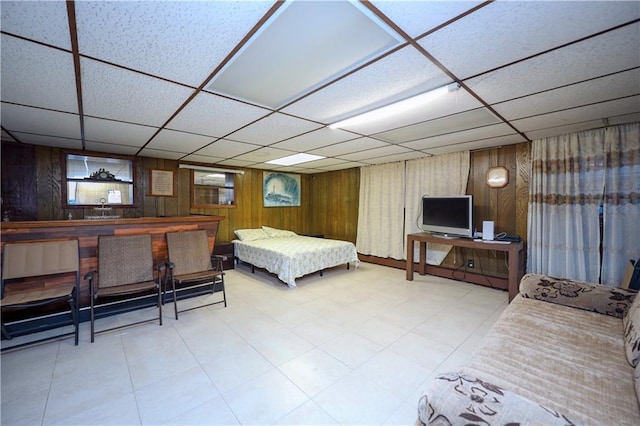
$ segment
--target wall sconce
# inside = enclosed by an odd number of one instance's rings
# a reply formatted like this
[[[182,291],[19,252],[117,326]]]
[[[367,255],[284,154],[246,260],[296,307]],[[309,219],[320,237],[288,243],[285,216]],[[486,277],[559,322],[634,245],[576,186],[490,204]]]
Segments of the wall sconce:
[[[504,167],[492,167],[487,171],[486,176],[486,184],[491,188],[501,188],[505,187],[508,183],[508,170]]]

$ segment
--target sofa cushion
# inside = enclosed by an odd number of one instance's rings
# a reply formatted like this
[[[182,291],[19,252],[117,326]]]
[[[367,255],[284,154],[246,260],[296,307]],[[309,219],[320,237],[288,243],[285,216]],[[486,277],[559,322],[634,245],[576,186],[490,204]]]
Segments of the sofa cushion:
[[[625,349],[628,362],[634,367],[638,365],[640,360],[640,297],[637,296],[623,320]]]
[[[424,424],[449,425],[459,424],[492,425],[524,425],[528,424],[551,425],[571,425],[576,423],[564,414],[546,407],[519,395],[462,372],[457,372],[441,374],[432,379],[419,401],[418,410],[419,420]]]
[[[523,297],[518,294],[503,312],[472,357],[464,368],[465,373],[515,393],[553,410],[566,414],[572,421],[583,424],[640,424],[640,412],[632,378],[634,369],[626,361],[623,336],[622,320],[611,316]]]
[[[534,274],[527,274],[522,279],[520,285],[520,293],[524,297],[596,312],[622,319],[629,309],[637,294],[637,290],[624,289],[589,283]]]

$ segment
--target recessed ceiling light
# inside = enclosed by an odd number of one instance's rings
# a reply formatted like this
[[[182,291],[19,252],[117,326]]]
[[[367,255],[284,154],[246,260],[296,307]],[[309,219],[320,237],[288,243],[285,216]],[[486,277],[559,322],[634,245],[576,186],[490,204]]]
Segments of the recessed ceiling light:
[[[278,165],[289,166],[326,158],[322,156],[302,153],[300,153],[268,161],[265,163]]]

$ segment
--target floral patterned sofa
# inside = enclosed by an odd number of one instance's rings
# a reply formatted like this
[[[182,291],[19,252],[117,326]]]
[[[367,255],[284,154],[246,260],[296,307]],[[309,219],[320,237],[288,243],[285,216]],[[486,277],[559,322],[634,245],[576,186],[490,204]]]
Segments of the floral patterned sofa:
[[[418,414],[422,424],[447,425],[459,424],[496,425],[516,424],[565,425],[581,424],[592,425],[640,425],[640,336],[640,297],[635,297],[637,291],[529,274],[521,279],[519,295],[510,303],[467,364],[457,372],[438,375],[431,380],[419,401]]]

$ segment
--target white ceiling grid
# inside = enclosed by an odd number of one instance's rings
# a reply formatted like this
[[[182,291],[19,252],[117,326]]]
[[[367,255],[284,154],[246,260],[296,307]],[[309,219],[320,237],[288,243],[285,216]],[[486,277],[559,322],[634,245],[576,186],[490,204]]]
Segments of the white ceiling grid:
[[[640,120],[640,1],[584,1],[570,2],[504,1],[314,1],[209,1],[187,2],[136,1],[114,2],[72,1],[1,1],[1,140],[127,155],[147,156],[199,163],[309,173],[344,169],[464,150],[484,149],[540,138]],[[460,89],[401,116],[344,129],[330,130],[329,124],[455,82],[461,85]],[[295,166],[272,166],[264,161],[301,152],[328,157]],[[355,13],[349,23],[330,25],[318,17],[332,6]],[[221,93],[216,81],[240,88],[239,93]],[[239,59],[244,52],[256,55],[263,61]],[[340,27],[342,36],[328,32]],[[349,53],[347,43],[358,47]]]

